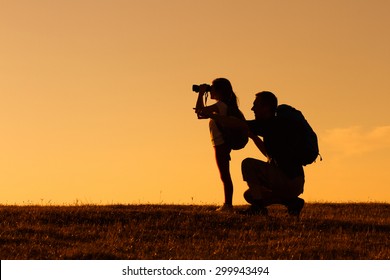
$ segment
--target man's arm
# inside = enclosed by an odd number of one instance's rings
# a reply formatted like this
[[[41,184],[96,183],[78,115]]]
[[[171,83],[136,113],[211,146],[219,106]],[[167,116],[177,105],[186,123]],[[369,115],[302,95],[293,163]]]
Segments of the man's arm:
[[[268,156],[266,150],[265,145],[262,139],[253,133],[250,129],[246,121],[233,117],[226,116],[222,116],[218,114],[212,114],[207,117],[209,117],[213,119],[219,124],[223,127],[228,127],[232,129],[241,129],[245,131],[247,131],[249,139],[250,138],[251,138],[256,146],[261,152],[264,156],[268,158]]]
[[[248,133],[248,137],[253,141],[256,146],[260,151],[263,155],[269,159],[269,156],[266,150],[264,142],[258,135],[264,136],[264,132],[262,130],[260,125],[254,120],[249,120],[251,121],[247,121],[248,128],[249,132]]]
[[[268,158],[268,157],[265,146],[264,141],[259,137],[253,133],[249,130],[248,136],[252,139],[257,148],[261,151],[264,156]]]

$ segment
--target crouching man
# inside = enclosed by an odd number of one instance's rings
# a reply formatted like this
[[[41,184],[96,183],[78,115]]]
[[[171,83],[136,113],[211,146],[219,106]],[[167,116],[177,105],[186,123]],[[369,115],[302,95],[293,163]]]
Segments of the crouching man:
[[[243,179],[247,182],[249,189],[244,193],[244,197],[251,206],[245,211],[248,214],[267,214],[267,206],[274,204],[281,204],[286,206],[289,214],[298,217],[304,205],[304,200],[298,197],[304,191],[304,171],[299,159],[299,150],[297,146],[301,136],[297,133],[299,124],[292,118],[281,117],[277,114],[278,106],[278,102],[276,97],[272,92],[264,91],[257,94],[252,109],[256,120],[246,121],[249,128],[249,136],[262,153],[268,158],[268,162],[263,161],[251,158],[246,158],[242,163],[242,171]],[[263,139],[259,138],[260,135]]]

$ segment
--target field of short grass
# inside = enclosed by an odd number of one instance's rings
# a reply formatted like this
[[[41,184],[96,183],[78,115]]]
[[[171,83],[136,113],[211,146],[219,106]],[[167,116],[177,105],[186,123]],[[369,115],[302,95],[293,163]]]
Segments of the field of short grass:
[[[94,205],[72,206],[0,206],[0,259],[138,259],[142,260],[157,259],[195,260],[200,259],[237,259],[304,260],[374,259],[390,259],[390,204],[368,203],[357,204],[307,203],[304,208],[299,220],[287,216],[285,208],[281,206],[273,206],[269,208],[269,217],[215,213],[215,206],[155,205],[121,205],[99,206]]]

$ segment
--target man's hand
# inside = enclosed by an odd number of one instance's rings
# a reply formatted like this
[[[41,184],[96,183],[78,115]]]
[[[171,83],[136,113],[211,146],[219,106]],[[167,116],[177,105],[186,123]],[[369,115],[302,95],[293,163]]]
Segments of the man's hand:
[[[253,140],[256,138],[258,138],[258,136],[253,133],[249,128],[248,130],[248,137]]]

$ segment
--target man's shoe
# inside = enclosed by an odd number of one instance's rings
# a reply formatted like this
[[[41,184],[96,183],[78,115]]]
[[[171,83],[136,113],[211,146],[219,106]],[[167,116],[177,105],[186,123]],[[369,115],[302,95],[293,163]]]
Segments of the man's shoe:
[[[302,209],[303,209],[305,201],[302,199],[298,197],[287,202],[286,204],[288,212],[289,215],[292,216],[299,217],[300,214]]]

